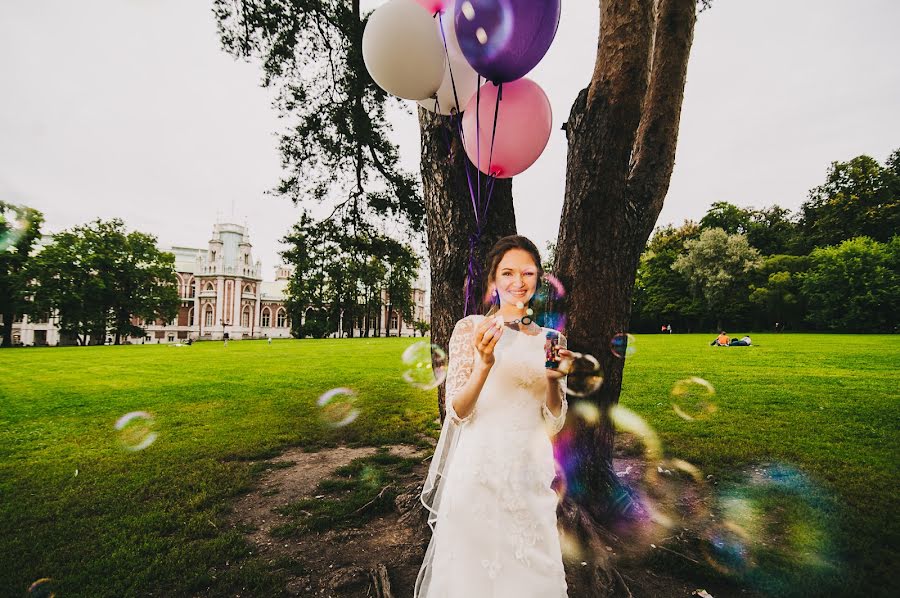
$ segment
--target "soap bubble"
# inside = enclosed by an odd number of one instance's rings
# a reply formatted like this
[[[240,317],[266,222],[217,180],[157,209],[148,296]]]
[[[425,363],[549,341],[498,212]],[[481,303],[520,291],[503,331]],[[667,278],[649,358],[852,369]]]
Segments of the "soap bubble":
[[[702,420],[707,419],[719,409],[714,401],[715,395],[715,390],[711,384],[703,378],[691,377],[676,382],[671,391],[673,409],[678,416],[688,421]]]
[[[328,391],[321,395],[317,400],[317,404],[320,409],[321,417],[328,426],[336,428],[345,426],[350,424],[358,417],[359,413],[356,407],[356,394],[353,390],[346,388],[336,388]]]
[[[420,389],[429,390],[435,388],[445,380],[448,362],[446,353],[439,346],[422,341],[411,345],[402,353],[402,362],[404,366],[403,377],[406,382]]]
[[[544,274],[530,303],[530,307],[533,309],[535,322],[541,326],[559,331],[564,331],[566,324],[566,290],[560,281],[551,274]]]
[[[584,549],[578,538],[573,534],[568,533],[564,531],[560,531],[559,536],[562,556],[565,562],[578,562],[586,558]]]
[[[609,411],[608,416],[616,432],[616,468],[620,469],[615,474],[621,485],[616,490],[611,500],[619,516],[610,522],[610,528],[623,540],[622,551],[636,555],[648,551],[651,543],[658,542],[666,535],[671,535],[670,527],[681,518],[677,510],[679,492],[683,485],[692,485],[695,478],[690,464],[664,459],[662,444],[657,434],[643,418],[626,407],[615,405]],[[664,476],[669,479],[660,479],[656,476]]]
[[[604,377],[602,369],[598,361],[592,355],[573,352],[571,355],[562,359],[559,366],[559,370],[567,374],[561,381],[561,385],[567,394],[578,397],[586,396],[594,392],[602,385]]]
[[[153,444],[157,438],[157,434],[154,430],[155,426],[155,420],[153,416],[147,412],[143,411],[134,411],[121,416],[116,422],[114,427],[119,433],[120,444],[127,450],[135,452],[143,450]]]
[[[55,593],[53,587],[53,580],[49,578],[41,578],[31,584],[27,591],[28,598],[55,598]]]
[[[702,548],[706,560],[720,572],[741,578],[771,595],[782,595],[800,583],[808,584],[810,579],[830,577],[834,581],[837,566],[829,516],[830,507],[823,492],[803,473],[792,466],[781,464],[768,464],[755,467],[739,481],[722,490],[714,506],[719,519],[704,532]]]
[[[595,404],[588,401],[578,401],[570,406],[570,411],[579,416],[584,420],[587,425],[592,426],[598,425],[601,418],[601,414],[599,409]]]
[[[731,521],[709,527],[702,535],[701,549],[706,561],[722,574],[741,576],[754,566],[750,549],[750,537],[746,530]]]
[[[709,515],[708,504],[708,489],[703,476],[699,469],[689,462],[676,458],[670,458],[648,463],[642,485],[642,491],[647,500],[645,504],[654,522],[668,529],[677,528],[693,528],[706,524]]]
[[[632,356],[636,351],[636,340],[633,334],[627,333],[618,333],[610,340],[610,350],[615,357],[622,359]]]
[[[618,437],[623,441],[629,444],[629,448],[625,452],[633,456],[640,456],[649,463],[660,461],[662,457],[662,445],[656,433],[648,423],[635,412],[621,405],[617,404],[609,410],[610,421],[615,429]]]
[[[24,207],[12,205],[4,209],[0,208],[0,252],[10,250],[19,240],[24,235],[30,224],[30,211]]]

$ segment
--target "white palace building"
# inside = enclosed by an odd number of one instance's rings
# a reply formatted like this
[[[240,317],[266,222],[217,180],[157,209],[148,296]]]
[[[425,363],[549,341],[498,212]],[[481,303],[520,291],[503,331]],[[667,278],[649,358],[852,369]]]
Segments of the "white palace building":
[[[253,259],[248,230],[245,226],[230,223],[214,224],[212,237],[206,249],[175,246],[167,250],[175,255],[175,266],[181,303],[177,316],[172,322],[134,322],[145,329],[146,337],[126,339],[133,344],[184,342],[188,339],[199,340],[290,338],[291,322],[285,305],[288,281],[292,274],[292,267],[278,266],[274,281],[263,281],[261,261]],[[60,337],[54,318],[43,322],[32,322],[25,316],[13,325],[13,345],[44,345],[73,344]],[[362,321],[353,327],[356,336],[414,336],[413,322],[406,322],[395,310],[389,323],[385,305],[368,330],[361,329]],[[426,300],[425,286],[420,279],[413,287],[415,320],[428,322],[430,314]]]

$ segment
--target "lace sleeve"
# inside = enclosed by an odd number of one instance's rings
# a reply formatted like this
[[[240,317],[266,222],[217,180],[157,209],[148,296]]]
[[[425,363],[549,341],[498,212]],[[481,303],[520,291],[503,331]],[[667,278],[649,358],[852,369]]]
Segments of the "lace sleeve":
[[[565,380],[561,379],[559,385],[559,391],[561,402],[560,412],[558,416],[554,416],[545,402],[542,406],[542,413],[547,427],[548,433],[552,436],[557,434],[563,427],[567,413],[568,405],[564,390]],[[565,335],[559,334],[559,346],[563,348],[567,348],[567,341]]]
[[[474,355],[473,338],[475,327],[475,317],[469,316],[458,321],[451,336],[449,347],[449,362],[446,380],[446,393],[445,404],[447,416],[457,423],[464,423],[470,420],[476,411],[474,410],[466,418],[460,418],[456,413],[453,406],[453,402],[460,390],[468,381],[474,367]]]

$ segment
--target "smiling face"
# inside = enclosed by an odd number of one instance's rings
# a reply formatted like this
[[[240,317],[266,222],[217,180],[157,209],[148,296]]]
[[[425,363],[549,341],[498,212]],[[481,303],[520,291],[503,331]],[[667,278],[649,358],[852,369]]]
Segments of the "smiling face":
[[[494,273],[493,283],[499,294],[501,304],[509,304],[515,306],[519,303],[525,305],[533,296],[537,287],[539,269],[532,255],[524,249],[514,248],[506,252],[500,260]]]

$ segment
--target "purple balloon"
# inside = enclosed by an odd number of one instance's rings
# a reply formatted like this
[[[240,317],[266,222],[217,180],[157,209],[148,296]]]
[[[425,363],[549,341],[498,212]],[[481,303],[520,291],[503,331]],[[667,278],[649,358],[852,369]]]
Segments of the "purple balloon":
[[[458,41],[464,55],[475,71],[496,84],[513,81],[524,76],[536,66],[546,53],[555,36],[560,18],[560,0],[457,0],[454,9],[455,27]]]

